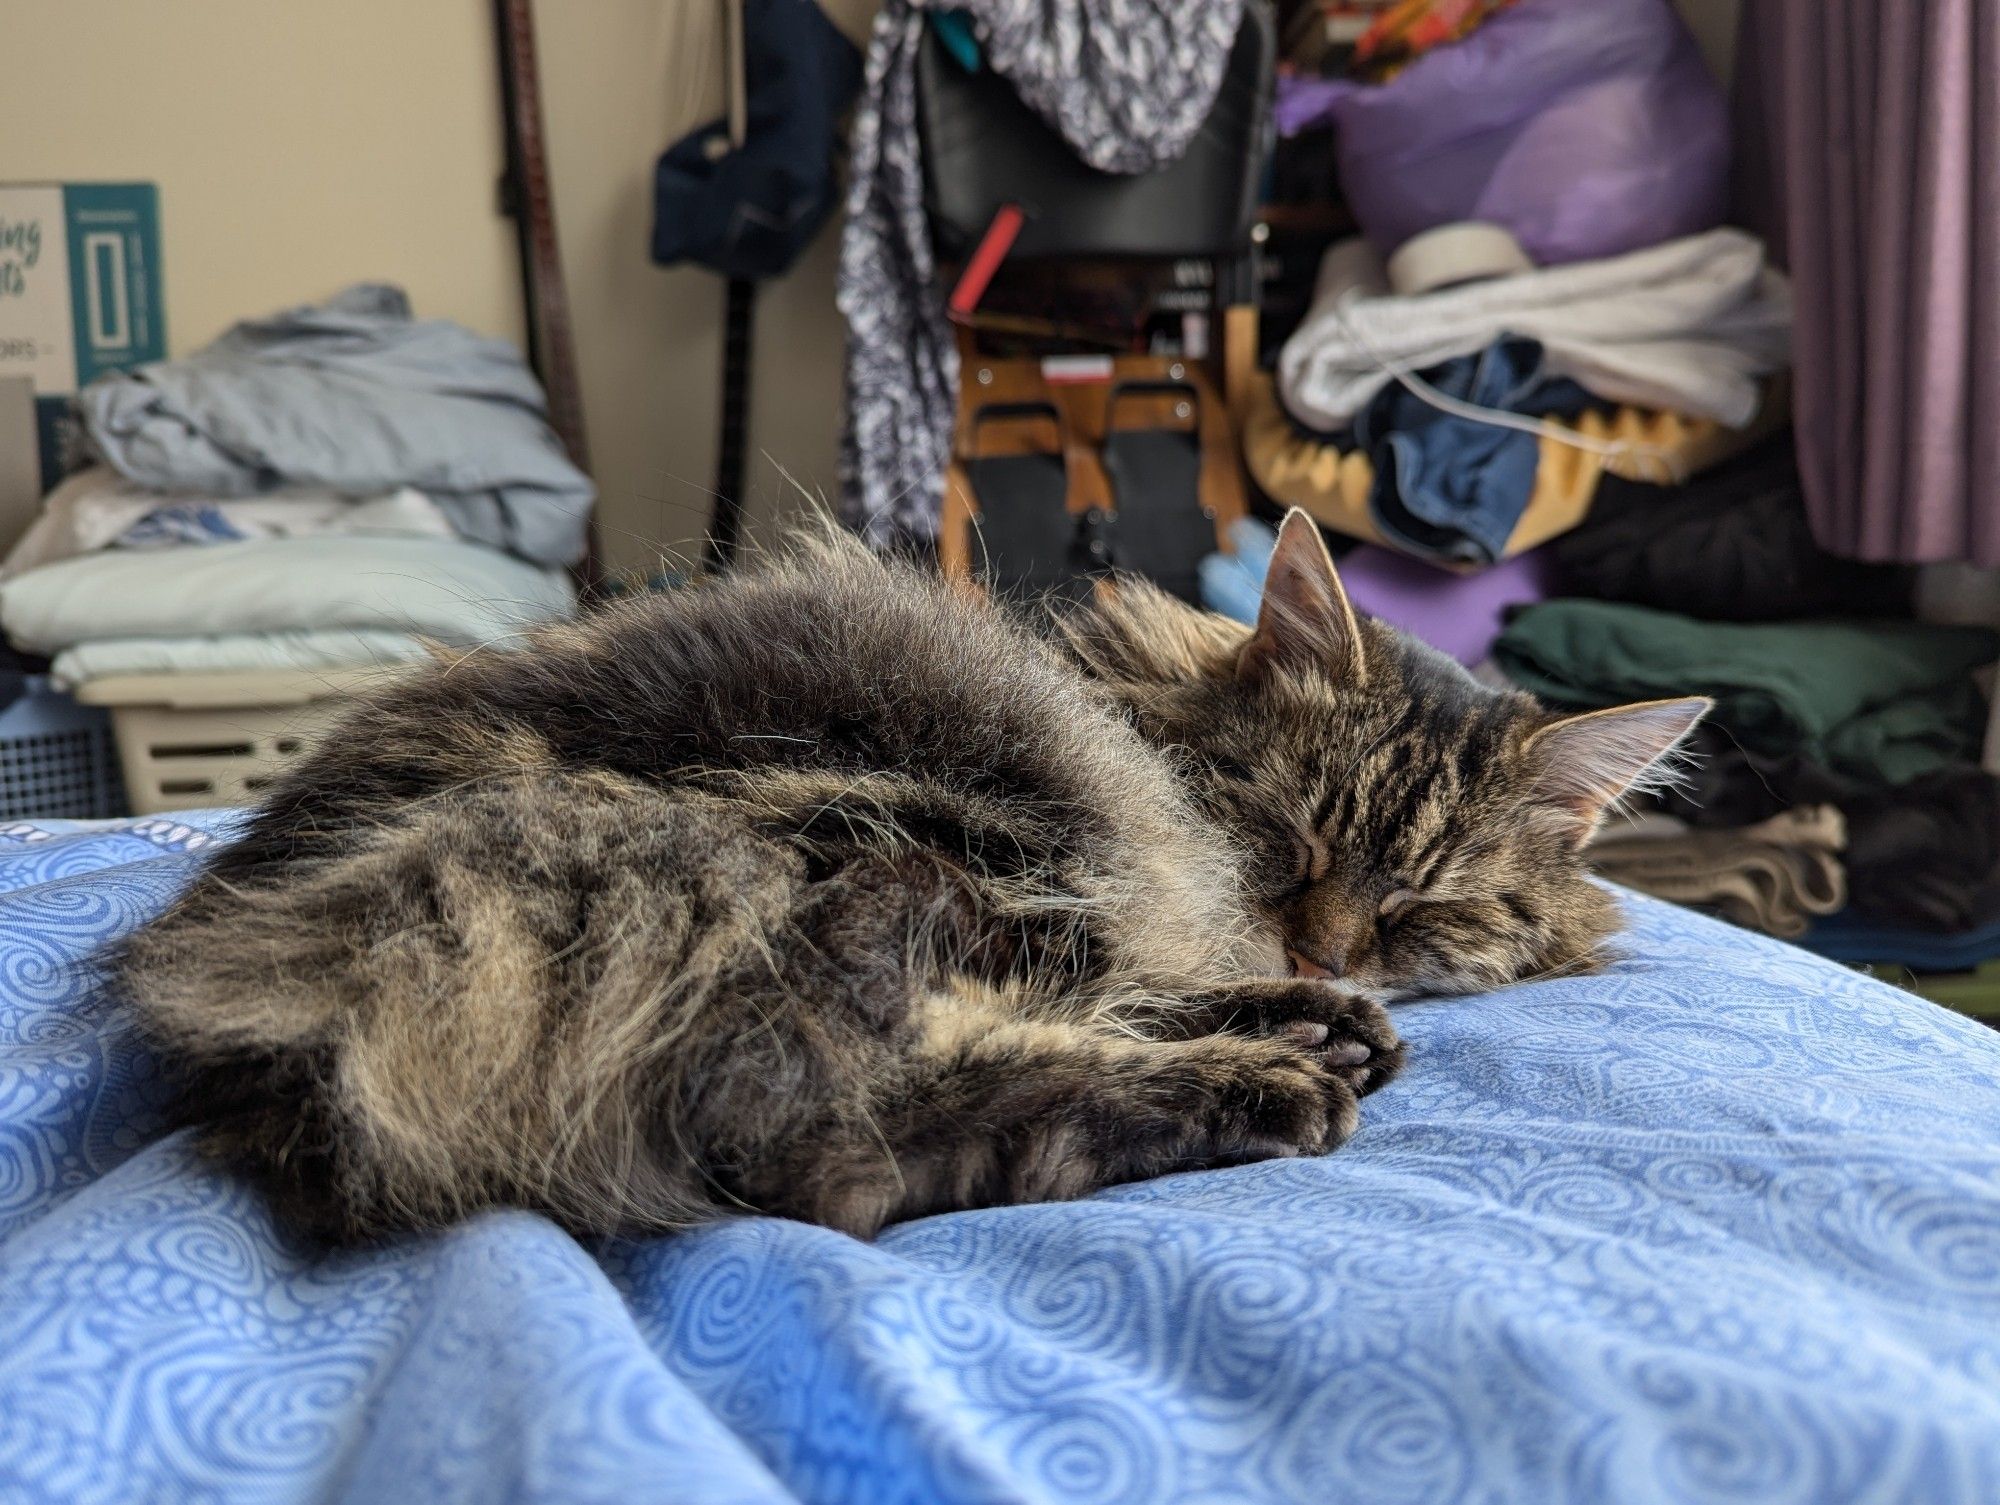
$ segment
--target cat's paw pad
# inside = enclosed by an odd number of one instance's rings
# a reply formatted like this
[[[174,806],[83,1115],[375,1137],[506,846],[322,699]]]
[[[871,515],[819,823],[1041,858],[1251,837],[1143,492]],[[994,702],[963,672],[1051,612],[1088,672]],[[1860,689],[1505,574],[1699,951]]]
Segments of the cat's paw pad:
[[[1321,1065],[1363,1096],[1390,1081],[1403,1064],[1405,1050],[1383,1005],[1326,980],[1295,978],[1249,984],[1240,1000],[1250,1005],[1257,1032],[1275,1036],[1315,1055]]]
[[[1320,983],[1318,988],[1335,993],[1332,1019],[1312,1021],[1329,1025],[1329,1037],[1321,1055],[1327,1068],[1347,1081],[1358,1095],[1367,1095],[1387,1083],[1401,1069],[1407,1052],[1384,1007],[1375,1000]]]

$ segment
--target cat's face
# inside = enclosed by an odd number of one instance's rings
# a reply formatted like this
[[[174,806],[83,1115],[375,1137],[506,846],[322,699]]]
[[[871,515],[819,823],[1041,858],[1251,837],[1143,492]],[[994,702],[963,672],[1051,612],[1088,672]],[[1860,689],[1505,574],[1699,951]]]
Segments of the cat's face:
[[[1478,990],[1538,976],[1588,970],[1618,920],[1610,896],[1588,879],[1579,851],[1608,804],[1642,778],[1690,731],[1708,704],[1694,698],[1563,717],[1523,695],[1485,688],[1455,663],[1412,639],[1353,614],[1311,521],[1296,513],[1281,531],[1258,628],[1250,635],[1151,596],[1126,603],[1126,615],[1151,616],[1149,631],[1184,634],[1173,651],[1154,660],[1143,685],[1111,679],[1150,738],[1183,751],[1205,802],[1245,844],[1252,902],[1301,972],[1335,975],[1359,991],[1385,998]],[[1176,663],[1194,672],[1159,672]]]
[[[1277,674],[1235,688],[1229,713],[1186,725],[1181,741],[1194,755],[1209,806],[1246,839],[1253,900],[1300,972],[1330,974],[1380,998],[1479,990],[1533,977],[1588,971],[1618,920],[1610,897],[1588,878],[1579,850],[1606,804],[1643,771],[1629,760],[1664,753],[1700,713],[1700,705],[1560,720],[1521,697],[1480,687],[1456,664],[1364,625],[1377,662],[1370,685],[1344,694],[1309,676]]]

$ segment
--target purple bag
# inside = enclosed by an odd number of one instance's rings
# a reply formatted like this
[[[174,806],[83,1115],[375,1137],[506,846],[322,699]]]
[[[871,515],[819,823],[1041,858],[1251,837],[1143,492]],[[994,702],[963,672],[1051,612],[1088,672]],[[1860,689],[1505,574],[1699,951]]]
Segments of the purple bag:
[[[1340,559],[1339,572],[1352,604],[1359,610],[1414,635],[1470,667],[1487,658],[1511,608],[1544,600],[1550,593],[1551,567],[1545,550],[1530,550],[1472,574],[1455,574],[1390,549],[1364,544],[1349,551]]]
[[[1385,85],[1314,79],[1281,82],[1277,116],[1287,134],[1330,117],[1336,125],[1342,185],[1360,225],[1384,257],[1419,232],[1456,221],[1482,220],[1507,227],[1539,265],[1612,256],[1713,228],[1723,217],[1729,156],[1727,110],[1719,88],[1669,0],[1521,0],[1462,39],[1422,55]]]

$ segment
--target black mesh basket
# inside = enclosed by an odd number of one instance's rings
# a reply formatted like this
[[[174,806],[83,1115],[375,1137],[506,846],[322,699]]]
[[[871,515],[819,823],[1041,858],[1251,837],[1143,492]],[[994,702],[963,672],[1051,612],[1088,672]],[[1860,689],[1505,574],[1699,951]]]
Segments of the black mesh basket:
[[[124,801],[110,716],[101,708],[81,706],[40,677],[29,679],[26,693],[0,713],[0,819],[57,818],[104,818],[124,814]]]

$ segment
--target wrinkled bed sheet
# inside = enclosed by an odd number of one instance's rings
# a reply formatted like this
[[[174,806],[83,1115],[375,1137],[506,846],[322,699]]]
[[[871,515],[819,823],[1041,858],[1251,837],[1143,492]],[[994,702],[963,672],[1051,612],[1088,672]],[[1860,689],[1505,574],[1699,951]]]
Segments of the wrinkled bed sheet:
[[[82,961],[165,903],[227,823],[212,817],[0,827],[0,1501],[136,1501],[1120,1501],[1518,1501],[1989,1502],[2000,1498],[2000,1034],[1787,947],[1634,898],[1623,958],[1608,974],[1399,1008],[1413,1058],[1339,1155],[1166,1178],[1079,1202],[934,1217],[870,1243],[778,1220],[744,1220],[646,1244],[585,1248],[537,1217],[508,1213],[364,1254],[307,1263],[278,1240],[257,1197],[195,1162],[182,1136],[162,1135],[160,1078]]]

